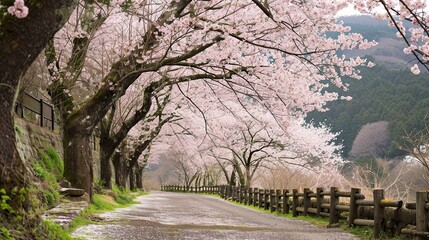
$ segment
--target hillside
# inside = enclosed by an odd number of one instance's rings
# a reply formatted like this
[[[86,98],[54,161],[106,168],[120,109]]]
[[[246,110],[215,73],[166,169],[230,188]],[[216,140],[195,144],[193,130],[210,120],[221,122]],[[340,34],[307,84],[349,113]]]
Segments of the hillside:
[[[369,55],[373,56],[376,61],[383,64],[389,69],[395,69],[408,68],[412,65],[409,63],[416,63],[412,55],[407,55],[403,53],[403,48],[407,46],[402,40],[396,36],[396,29],[387,26],[387,21],[374,19],[369,16],[351,16],[339,18],[343,21],[345,26],[350,26],[352,30],[350,31],[362,34],[365,39],[378,41],[378,46],[369,49],[363,50],[344,51],[343,53],[347,56],[353,57]],[[404,24],[407,29],[412,26],[409,24]]]
[[[425,116],[429,110],[429,78],[427,74],[422,74],[418,76],[413,75],[408,69],[398,70],[390,70],[382,64],[379,64],[371,69],[364,68],[361,73],[363,77],[361,80],[355,80],[347,79],[344,81],[350,84],[350,90],[342,95],[348,95],[354,98],[350,101],[339,101],[328,104],[329,111],[321,113],[317,112],[311,112],[307,118],[310,122],[313,118],[315,123],[319,123],[324,122],[332,127],[333,131],[341,133],[337,143],[344,143],[344,155],[348,156],[355,138],[360,128],[365,124],[380,121],[385,121],[389,122],[389,132],[393,142],[401,143],[401,137],[405,131],[422,128],[424,126]],[[382,155],[389,157],[397,156],[401,154],[392,143]]]

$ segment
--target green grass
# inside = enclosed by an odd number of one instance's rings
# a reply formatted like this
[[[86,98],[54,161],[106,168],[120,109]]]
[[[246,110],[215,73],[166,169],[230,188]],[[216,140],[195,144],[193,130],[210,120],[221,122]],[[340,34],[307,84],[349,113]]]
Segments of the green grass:
[[[109,195],[97,194],[93,195],[93,201],[87,209],[86,209],[78,216],[72,221],[71,226],[69,231],[72,231],[78,227],[85,225],[92,224],[98,224],[98,222],[91,219],[95,219],[95,214],[105,212],[112,211],[118,208],[124,208],[136,203],[134,200],[137,196],[141,196],[149,193],[143,192],[136,192],[122,191],[121,193],[125,196],[127,196],[125,201],[123,197],[115,198]],[[120,199],[119,201],[116,199]]]
[[[64,169],[64,165],[63,160],[59,153],[56,150],[56,149],[51,146],[43,150],[40,150],[38,153],[40,159],[41,160],[36,162],[40,164],[38,165],[43,165],[44,169],[46,170],[54,176],[56,180],[61,180],[63,176]]]
[[[58,152],[51,146],[38,152],[39,160],[33,161],[33,169],[36,176],[41,180],[40,191],[40,197],[43,203],[48,207],[54,207],[57,203],[61,197],[57,190],[59,186],[57,182],[62,179],[64,168],[62,159]]]
[[[9,230],[8,229],[4,227],[0,227],[0,235],[1,239],[6,240],[14,240],[14,239],[10,234]]]
[[[56,240],[78,240],[77,238],[73,238],[71,237],[69,232],[68,231],[64,231],[63,227],[58,224],[54,223],[50,221],[45,220],[43,223],[44,225],[47,229],[47,236],[43,236],[39,238],[36,239],[39,240],[49,239]]]

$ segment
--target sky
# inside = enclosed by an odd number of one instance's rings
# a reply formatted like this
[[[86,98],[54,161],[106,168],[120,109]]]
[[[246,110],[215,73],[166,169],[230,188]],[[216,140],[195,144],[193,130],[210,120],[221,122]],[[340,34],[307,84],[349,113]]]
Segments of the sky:
[[[353,6],[349,5],[347,8],[340,10],[337,14],[337,16],[347,16],[358,15],[362,15],[356,10],[354,10]]]

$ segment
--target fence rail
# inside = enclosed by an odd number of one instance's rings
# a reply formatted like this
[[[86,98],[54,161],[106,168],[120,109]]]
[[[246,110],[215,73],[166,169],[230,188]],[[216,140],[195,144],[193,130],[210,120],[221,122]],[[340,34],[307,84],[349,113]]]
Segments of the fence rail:
[[[334,226],[339,223],[339,219],[346,219],[349,226],[369,226],[374,228],[374,237],[378,238],[382,232],[393,235],[405,234],[415,236],[419,239],[429,239],[429,191],[420,191],[416,192],[416,202],[404,205],[402,200],[392,200],[384,198],[384,189],[373,189],[373,199],[366,199],[359,188],[351,188],[350,191],[340,191],[337,187],[332,187],[328,190],[321,188],[313,190],[306,188],[301,193],[296,189],[289,190],[287,189],[267,189],[249,188],[230,186],[212,186],[190,187],[171,185],[165,185],[160,188],[164,191],[177,191],[186,192],[219,194],[222,198],[242,203],[248,205],[256,206],[272,212],[276,211],[280,213],[287,214],[291,211],[293,217],[300,215],[306,216],[311,215],[320,216],[329,218],[329,225]]]
[[[30,120],[35,120],[39,125],[43,127],[47,127],[52,130],[54,130],[55,124],[55,119],[54,110],[53,106],[46,102],[42,99],[38,99],[34,97],[29,94],[24,92],[21,99],[17,103],[15,108],[15,112],[22,118]]]

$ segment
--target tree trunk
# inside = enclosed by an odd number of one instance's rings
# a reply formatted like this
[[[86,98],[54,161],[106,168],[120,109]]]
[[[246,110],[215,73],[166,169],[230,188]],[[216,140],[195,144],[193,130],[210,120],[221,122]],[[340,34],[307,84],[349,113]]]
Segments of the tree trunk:
[[[139,166],[140,167],[137,167],[135,175],[136,175],[136,185],[138,189],[143,189],[143,172],[144,168]]]
[[[100,160],[101,174],[100,178],[101,184],[104,188],[111,189],[112,187],[112,175],[111,158],[115,148],[111,143],[112,142],[102,136],[100,136]]]
[[[250,167],[246,167],[246,177],[245,186],[246,188],[250,188],[252,180],[252,173],[251,175]]]
[[[236,176],[235,169],[233,169],[231,173],[231,175],[229,185],[232,186],[236,186]]]
[[[115,183],[119,186],[117,187],[121,187],[124,189],[126,188],[126,184],[128,179],[127,170],[127,162],[122,159],[122,154],[114,154],[113,158],[113,162],[115,174]]]
[[[69,129],[64,129],[63,134],[64,160],[64,177],[71,183],[73,187],[81,188],[85,190],[89,195],[92,201],[93,191],[93,167],[91,141],[91,133],[85,133],[85,129],[81,126],[76,126],[76,125]]]
[[[130,190],[135,190],[136,187],[135,184],[136,186],[135,181],[135,175],[134,171],[135,171],[134,167],[129,167],[128,174],[129,172],[128,176],[129,174],[129,184]]]
[[[63,25],[67,20],[77,2],[76,0],[47,0],[45,1],[26,1],[25,3],[29,9],[29,14],[26,18],[20,19],[6,13],[0,17],[0,22],[1,26],[0,31],[0,68],[0,130],[2,137],[0,144],[0,187],[5,189],[7,194],[11,199],[9,203],[14,210],[18,211],[22,210],[22,203],[27,200],[27,196],[19,196],[20,200],[10,191],[14,188],[20,189],[27,186],[28,180],[27,168],[17,152],[13,116],[16,92],[18,90],[21,77],[25,74],[28,68],[43,49],[47,43],[53,36]]]
[[[28,185],[28,172],[23,161],[20,157],[17,151],[16,146],[14,125],[13,118],[13,113],[10,111],[5,111],[0,116],[0,131],[2,134],[2,139],[0,142],[0,189],[5,189],[7,196],[11,197],[9,203],[13,209],[17,210],[22,208],[23,201],[19,200],[19,196],[12,194],[12,191],[16,186],[18,190]],[[0,93],[0,101],[5,105],[13,103],[13,101],[5,101],[6,98],[12,98],[13,91],[11,90]]]

